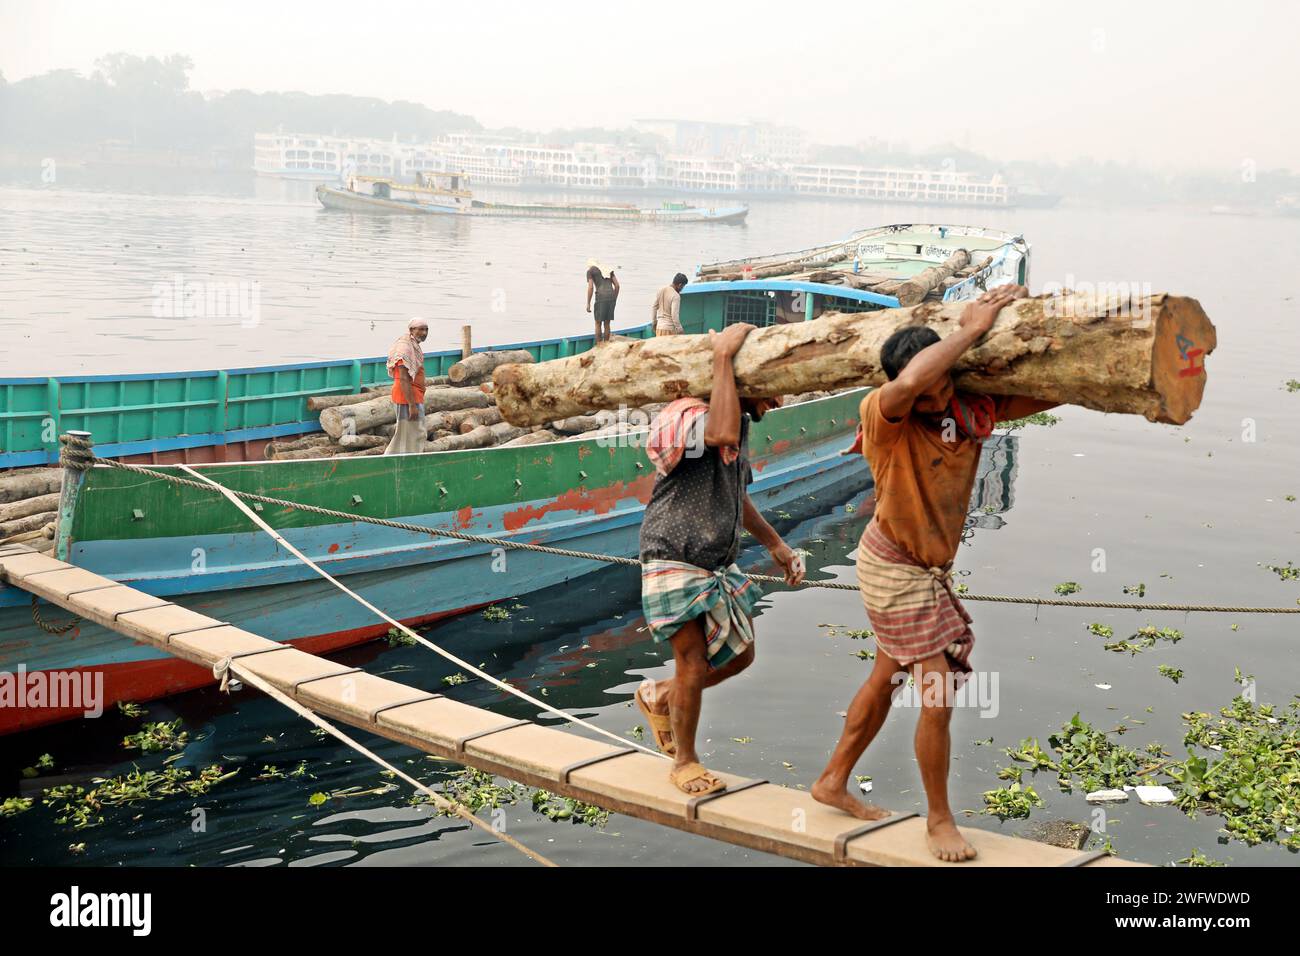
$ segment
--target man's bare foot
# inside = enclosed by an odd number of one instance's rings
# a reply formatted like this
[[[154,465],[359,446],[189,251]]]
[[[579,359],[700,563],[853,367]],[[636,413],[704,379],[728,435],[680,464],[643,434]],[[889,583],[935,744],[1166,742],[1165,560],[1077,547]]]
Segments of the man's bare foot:
[[[938,821],[927,821],[927,845],[934,856],[942,861],[958,863],[974,859],[978,852],[969,844],[961,834],[952,818]]]
[[[845,785],[838,785],[819,779],[812,787],[810,793],[816,801],[834,807],[862,820],[871,821],[882,819],[890,815],[890,811],[865,802],[851,795]]]

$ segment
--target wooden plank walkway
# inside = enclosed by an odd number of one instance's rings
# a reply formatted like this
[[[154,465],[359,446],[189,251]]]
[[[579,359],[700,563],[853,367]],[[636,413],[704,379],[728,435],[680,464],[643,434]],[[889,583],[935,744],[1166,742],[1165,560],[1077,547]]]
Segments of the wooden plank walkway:
[[[807,792],[719,772],[730,789],[707,798],[691,798],[670,785],[666,760],[570,732],[505,717],[297,650],[36,552],[23,545],[0,546],[0,579],[80,616],[208,669],[228,656],[303,705],[328,718],[453,761],[621,813],[718,840],[815,864],[903,866],[1138,866],[1118,858],[1071,850],[975,828],[962,830],[980,853],[976,861],[962,864],[941,864],[926,851],[924,817],[896,815],[875,828],[815,802]]]

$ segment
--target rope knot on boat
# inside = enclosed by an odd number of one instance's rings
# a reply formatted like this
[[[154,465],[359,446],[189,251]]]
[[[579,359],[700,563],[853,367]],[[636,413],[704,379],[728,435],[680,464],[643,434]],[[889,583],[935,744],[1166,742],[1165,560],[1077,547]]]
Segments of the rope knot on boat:
[[[60,464],[63,468],[75,471],[87,471],[92,468],[96,460],[91,439],[89,433],[81,432],[68,432],[59,436],[60,447]]]
[[[229,693],[233,690],[240,690],[242,685],[237,678],[232,678],[230,674],[232,661],[228,656],[217,661],[212,668],[213,677],[220,682],[219,690],[223,693]]]

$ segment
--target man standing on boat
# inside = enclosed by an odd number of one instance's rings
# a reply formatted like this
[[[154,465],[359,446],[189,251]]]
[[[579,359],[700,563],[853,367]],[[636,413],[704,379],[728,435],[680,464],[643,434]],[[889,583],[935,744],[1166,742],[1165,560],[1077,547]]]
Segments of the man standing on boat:
[[[662,288],[656,296],[652,309],[652,327],[656,337],[662,336],[683,334],[680,318],[681,291],[688,283],[687,277],[681,273],[676,273],[671,284]]]
[[[984,337],[1001,309],[1028,292],[1021,286],[1003,286],[987,292],[965,308],[958,330],[941,340],[931,328],[913,325],[897,330],[881,347],[881,363],[889,381],[868,394],[861,404],[858,440],[852,449],[866,455],[875,479],[876,509],[859,542],[857,564],[858,583],[877,642],[874,669],[849,706],[843,732],[828,765],[811,790],[813,798],[865,820],[883,819],[889,812],[861,801],[848,792],[849,775],[889,713],[894,691],[911,675],[922,707],[915,736],[915,753],[928,800],[927,843],[934,856],[950,863],[973,859],[977,853],[958,830],[948,802],[949,726],[955,692],[971,671],[969,659],[974,639],[969,616],[952,589],[950,571],[964,528],[982,444],[998,421],[1017,418],[1053,407],[1053,403],[1007,396],[985,396],[955,392],[951,369],[962,354]]]
[[[674,677],[662,681],[645,680],[635,693],[636,703],[648,721],[658,747],[675,760],[669,778],[684,793],[699,795],[725,789],[725,784],[699,763],[695,742],[704,688],[716,685],[747,668],[754,658],[751,610],[761,593],[737,568],[742,526],[767,548],[792,586],[803,579],[802,562],[754,507],[745,489],[752,479],[747,442],[749,424],[780,404],[778,399],[739,399],[731,360],[754,326],[738,323],[710,336],[713,352],[713,390],[708,403],[695,398],[678,399],[665,407],[652,423],[646,448],[657,474],[640,532],[643,608],[647,625],[656,642],[671,642],[675,664]]]
[[[586,274],[587,280],[586,309],[590,314],[593,310],[593,296],[594,298],[595,340],[598,345],[610,339],[615,306],[620,287],[617,279],[612,269],[606,270],[596,259],[590,259]]]
[[[428,336],[428,324],[424,319],[414,318],[409,323],[407,333],[397,339],[390,349],[386,367],[394,382],[391,394],[397,413],[396,428],[384,455],[415,453],[422,452],[426,436],[424,422],[424,399],[426,382],[422,344]]]

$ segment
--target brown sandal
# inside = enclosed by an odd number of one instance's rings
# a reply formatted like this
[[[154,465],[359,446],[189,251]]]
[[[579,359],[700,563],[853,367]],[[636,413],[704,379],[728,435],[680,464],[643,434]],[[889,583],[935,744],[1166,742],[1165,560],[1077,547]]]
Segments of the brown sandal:
[[[726,784],[699,763],[691,763],[678,767],[674,767],[670,774],[670,779],[678,789],[690,796],[695,797],[718,792],[726,789]],[[704,790],[688,790],[686,785],[701,779],[707,784]]]
[[[651,731],[657,748],[663,753],[671,756],[675,754],[676,748],[671,736],[671,719],[669,715],[663,714],[657,714],[652,711],[642,695],[640,685],[633,694],[638,708],[644,716]]]

